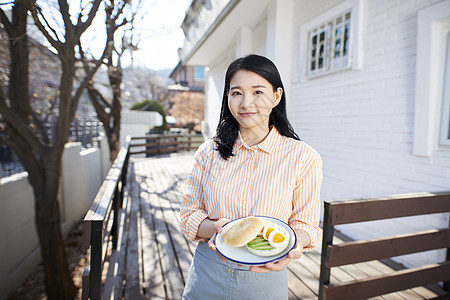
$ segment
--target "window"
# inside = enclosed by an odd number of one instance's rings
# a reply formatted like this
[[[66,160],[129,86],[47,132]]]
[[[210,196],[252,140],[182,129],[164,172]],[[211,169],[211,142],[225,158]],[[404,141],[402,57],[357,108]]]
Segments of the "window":
[[[414,131],[413,150],[414,155],[428,157],[432,155],[434,150],[442,146],[450,146],[450,120],[449,105],[450,90],[449,92],[450,72],[449,36],[450,28],[450,1],[443,1],[423,9],[418,12],[417,28],[417,43],[415,91]]]
[[[205,80],[205,68],[203,67],[196,66],[195,69],[194,73],[194,77],[196,81],[201,81]]]
[[[441,135],[440,140],[441,145],[450,145],[450,32],[447,32],[447,41],[445,58],[444,85],[442,107]]]
[[[300,30],[300,58],[299,81],[305,81],[311,78],[344,70],[356,70],[362,68],[363,56],[363,45],[365,17],[367,9],[367,1],[363,0],[347,0],[324,12],[301,25]]]
[[[349,51],[351,12],[347,12],[342,15],[317,27],[312,29],[309,33],[309,37],[308,41],[309,45],[308,65],[308,75],[313,75],[324,72],[345,69],[350,67]]]

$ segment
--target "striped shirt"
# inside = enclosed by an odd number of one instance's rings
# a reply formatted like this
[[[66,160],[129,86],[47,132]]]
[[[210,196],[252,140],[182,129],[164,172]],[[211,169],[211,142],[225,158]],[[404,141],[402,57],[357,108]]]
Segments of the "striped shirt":
[[[195,163],[186,183],[185,189],[181,206],[180,221],[182,231],[193,241],[205,241],[197,236],[198,227],[203,220],[207,218],[212,219],[227,218],[231,220],[252,215],[257,216],[270,216],[281,220],[287,223],[294,229],[302,229],[309,235],[311,242],[304,250],[310,250],[318,244],[318,230],[320,214],[320,188],[322,180],[322,160],[318,152],[304,142],[280,135],[273,126],[267,137],[260,143],[251,147],[247,146],[239,134],[233,148],[233,155],[225,161],[220,155],[213,140],[208,140],[200,146],[195,155]]]

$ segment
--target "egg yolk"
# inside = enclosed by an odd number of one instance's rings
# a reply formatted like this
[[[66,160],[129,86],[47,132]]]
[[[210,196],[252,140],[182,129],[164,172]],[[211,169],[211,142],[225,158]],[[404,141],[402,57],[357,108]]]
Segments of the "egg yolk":
[[[268,228],[266,232],[266,234],[265,238],[268,239],[271,232],[275,230],[274,228]]]
[[[273,242],[276,243],[281,243],[285,240],[285,236],[281,233],[276,233],[273,238]]]

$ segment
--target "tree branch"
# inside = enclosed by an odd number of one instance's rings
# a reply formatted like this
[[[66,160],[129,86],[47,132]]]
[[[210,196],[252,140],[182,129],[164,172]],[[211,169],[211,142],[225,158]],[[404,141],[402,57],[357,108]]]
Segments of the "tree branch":
[[[71,32],[74,30],[74,26],[71,21],[70,19],[69,6],[66,0],[58,0],[61,16],[62,16],[66,31],[66,36],[68,32]],[[81,16],[81,11],[80,14]],[[71,33],[69,34],[72,35]]]
[[[102,0],[93,0],[92,7],[88,14],[88,17],[86,21],[84,22],[78,22],[75,27],[75,34],[78,39],[82,34],[91,24],[97,12]],[[81,21],[81,19],[78,20]]]
[[[0,87],[0,113],[3,117],[6,123],[19,133],[23,138],[25,140],[31,145],[33,149],[36,149],[38,153],[42,154],[44,149],[43,145],[38,139],[34,133],[28,125],[23,122],[21,118],[10,109],[9,109],[7,105],[5,96],[2,89]]]
[[[35,2],[35,0],[28,0],[30,4],[30,11],[33,19],[36,25],[49,42],[59,53],[63,53],[63,43],[59,40],[57,32],[52,28],[46,19],[44,15],[40,12],[38,12],[38,10],[40,11],[40,9]],[[52,37],[48,31],[39,18],[39,14],[40,15],[51,32],[54,34],[55,38]]]
[[[6,15],[3,10],[3,9],[0,8],[0,21],[4,26],[7,33],[10,33],[11,31],[11,23]]]
[[[122,6],[120,6],[116,14],[113,19],[114,21],[115,22],[123,12],[124,9],[130,1],[128,0],[124,0],[120,3],[122,3]],[[125,17],[124,20],[122,23],[122,25],[118,25],[118,27],[119,27],[127,23],[128,22]]]

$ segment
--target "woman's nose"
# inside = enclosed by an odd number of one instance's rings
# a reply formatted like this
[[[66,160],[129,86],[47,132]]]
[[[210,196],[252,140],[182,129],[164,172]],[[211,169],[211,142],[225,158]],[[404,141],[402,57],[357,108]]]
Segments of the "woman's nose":
[[[241,99],[242,99],[241,102],[241,108],[246,108],[250,106],[251,106],[252,102],[253,102],[250,96],[248,95],[243,95]]]

